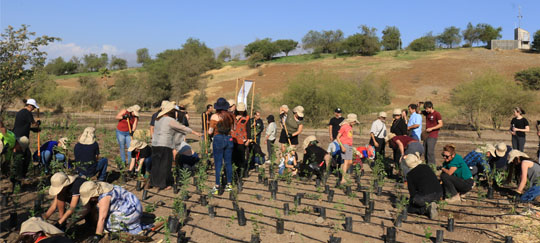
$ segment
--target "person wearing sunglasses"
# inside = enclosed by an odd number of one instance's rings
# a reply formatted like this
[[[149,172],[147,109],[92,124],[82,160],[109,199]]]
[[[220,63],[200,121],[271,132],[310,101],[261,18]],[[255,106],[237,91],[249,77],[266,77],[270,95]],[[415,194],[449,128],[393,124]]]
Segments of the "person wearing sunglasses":
[[[442,154],[444,161],[442,167],[440,168],[442,171],[440,178],[443,184],[444,192],[445,197],[446,195],[446,201],[450,203],[457,202],[461,201],[461,196],[471,190],[474,185],[474,181],[470,170],[461,155],[455,153],[456,146],[452,144],[449,144],[444,146]]]

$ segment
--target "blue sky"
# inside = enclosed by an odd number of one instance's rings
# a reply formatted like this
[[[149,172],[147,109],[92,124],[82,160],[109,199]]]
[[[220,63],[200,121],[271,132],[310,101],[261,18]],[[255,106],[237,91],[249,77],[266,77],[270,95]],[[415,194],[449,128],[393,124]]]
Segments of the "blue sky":
[[[446,27],[453,25],[463,29],[469,21],[474,24],[485,23],[503,27],[503,39],[513,39],[513,30],[517,24],[518,6],[522,7],[522,27],[532,33],[540,28],[540,0],[522,0],[508,1],[498,0],[412,1],[393,0],[381,1],[307,1],[303,0],[245,1],[158,1],[96,0],[90,1],[28,0],[0,0],[0,19],[2,30],[9,25],[16,26],[27,24],[39,35],[59,36],[63,41],[47,48],[50,57],[80,55],[90,52],[105,52],[126,58],[133,64],[136,49],[146,47],[154,55],[166,49],[178,48],[190,37],[198,38],[212,48],[247,44],[257,38],[292,39],[299,41],[310,30],[322,30],[341,29],[347,35],[358,33],[358,26],[364,24],[377,28],[379,33],[388,25],[394,25],[400,28],[404,45],[430,31],[437,35]]]

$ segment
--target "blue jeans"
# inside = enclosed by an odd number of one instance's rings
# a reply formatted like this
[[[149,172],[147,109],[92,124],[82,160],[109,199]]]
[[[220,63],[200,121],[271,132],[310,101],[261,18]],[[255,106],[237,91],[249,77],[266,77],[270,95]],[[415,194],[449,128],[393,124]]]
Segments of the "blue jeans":
[[[127,155],[127,161],[131,161],[131,154],[130,152],[126,152],[126,150],[129,146],[131,141],[131,137],[129,133],[130,132],[123,132],[116,129],[116,133],[117,141],[119,145],[120,149],[120,155],[122,160],[126,165],[126,153]]]
[[[227,183],[232,183],[232,156],[233,146],[232,137],[227,135],[217,134],[219,135],[214,136],[213,141],[213,153],[215,168],[215,175],[216,185],[220,185],[221,168],[224,160],[225,166],[225,170],[227,179]]]
[[[99,173],[98,181],[105,181],[107,176],[108,159],[106,158],[102,158],[98,161],[96,171],[92,175],[80,173],[78,174],[81,176],[91,177]]]
[[[43,165],[45,169],[45,172],[48,173],[50,162],[51,162],[52,152],[48,150],[45,150],[41,152],[41,162]],[[57,161],[60,162],[64,162],[66,156],[60,153],[57,153],[55,156]]]

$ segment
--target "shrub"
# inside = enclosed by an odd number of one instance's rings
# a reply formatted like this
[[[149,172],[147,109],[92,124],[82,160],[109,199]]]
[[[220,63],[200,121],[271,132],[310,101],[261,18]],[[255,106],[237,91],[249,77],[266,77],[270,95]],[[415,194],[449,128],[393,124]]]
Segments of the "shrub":
[[[137,104],[143,107],[152,107],[153,104],[162,102],[161,101],[158,96],[154,95],[155,90],[150,84],[147,78],[147,74],[142,72],[134,74],[129,74],[125,72],[119,72],[115,74],[115,83],[114,88],[110,89],[109,96],[109,100],[119,99],[123,102],[124,106],[128,106],[132,105]]]
[[[249,57],[254,54],[257,53],[262,54],[263,58],[267,60],[271,60],[273,56],[282,51],[280,49],[276,43],[272,42],[270,38],[266,38],[261,40],[257,40],[248,44],[244,49],[245,55]]]
[[[202,112],[206,111],[206,107],[208,100],[205,89],[206,89],[206,84],[202,84],[200,88],[199,89],[199,93],[196,94],[193,98],[193,102],[195,106],[198,113],[202,113]]]
[[[350,36],[341,43],[341,49],[347,53],[353,55],[364,55],[368,56],[375,55],[380,49],[381,45],[377,36],[376,35],[376,29],[364,25],[360,27],[362,28],[362,33],[357,33]]]
[[[430,34],[427,35],[414,40],[409,44],[408,49],[415,51],[422,51],[435,50],[436,44],[436,38]]]
[[[515,81],[519,82],[521,85],[527,89],[534,90],[540,90],[540,67],[534,67],[516,73],[514,77]]]
[[[83,76],[78,79],[79,84],[82,87],[73,93],[70,99],[72,106],[81,108],[88,107],[95,111],[101,110],[106,101],[106,97],[105,93],[96,80],[96,79],[87,76]]]
[[[330,72],[309,70],[301,73],[290,82],[283,96],[282,102],[291,108],[298,105],[302,105],[305,110],[305,116],[304,121],[310,125],[319,126],[323,124],[321,122],[326,120],[336,107],[341,107],[347,113],[365,114],[369,112],[375,111],[385,104],[388,99],[389,92],[383,94],[384,90],[379,82],[369,79],[358,81],[349,81],[341,79],[335,74]]]
[[[265,60],[264,56],[260,53],[258,52],[254,52],[256,53],[251,54],[248,59],[248,66],[252,68],[253,68],[257,67],[259,63]]]
[[[39,101],[40,104],[45,107],[52,108],[56,111],[61,112],[66,104],[66,100],[69,99],[69,91],[63,88],[59,87],[55,81],[48,75],[44,72],[38,72],[33,76],[34,84],[29,91],[30,97],[32,97]]]

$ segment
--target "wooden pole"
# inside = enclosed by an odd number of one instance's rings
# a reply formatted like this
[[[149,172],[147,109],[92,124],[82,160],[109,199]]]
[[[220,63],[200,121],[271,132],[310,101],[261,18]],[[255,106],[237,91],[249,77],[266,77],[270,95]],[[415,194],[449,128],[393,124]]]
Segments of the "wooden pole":
[[[129,131],[131,137],[133,137],[132,132],[132,130],[129,117],[127,119],[127,123]]]
[[[256,122],[254,118],[253,117],[254,98],[255,94],[254,91],[255,93],[255,82],[253,82],[252,93],[252,97],[250,111],[250,116],[253,120],[255,126],[254,137],[254,141],[256,141],[256,136],[257,132],[256,127]]]
[[[38,123],[37,129],[38,127],[37,138],[37,147],[39,163],[41,163],[41,154],[40,145],[41,147],[40,140],[40,129],[39,131],[40,127]],[[37,116],[39,122],[40,118],[39,120],[40,117],[40,111],[38,107],[37,112]]]
[[[208,135],[207,132],[207,114],[205,111],[203,114],[203,129],[205,142],[204,144],[205,148],[205,152],[206,154],[208,153],[207,148],[208,148],[207,143],[208,142],[207,135]]]

